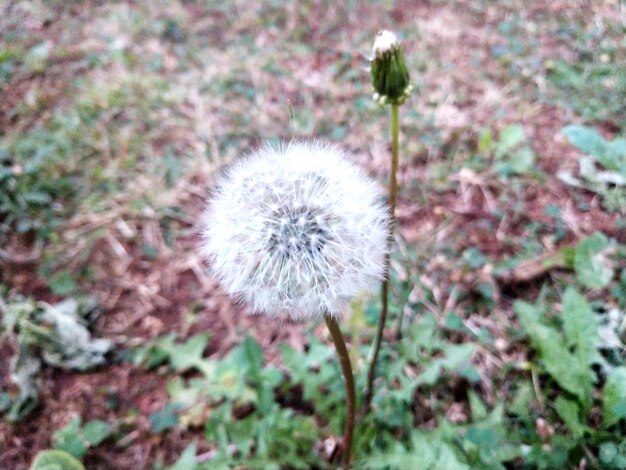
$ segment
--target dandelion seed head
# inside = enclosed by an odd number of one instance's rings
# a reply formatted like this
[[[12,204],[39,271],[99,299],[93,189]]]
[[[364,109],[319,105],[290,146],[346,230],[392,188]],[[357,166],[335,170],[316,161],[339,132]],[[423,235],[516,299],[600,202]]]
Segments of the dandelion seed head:
[[[258,312],[295,319],[309,318],[326,314],[341,315],[353,298],[361,294],[374,292],[383,275],[388,233],[389,217],[376,184],[349,161],[344,153],[336,147],[319,143],[298,142],[276,147],[267,146],[235,163],[224,175],[203,217],[203,238],[202,251],[215,275],[230,294],[239,298]]]

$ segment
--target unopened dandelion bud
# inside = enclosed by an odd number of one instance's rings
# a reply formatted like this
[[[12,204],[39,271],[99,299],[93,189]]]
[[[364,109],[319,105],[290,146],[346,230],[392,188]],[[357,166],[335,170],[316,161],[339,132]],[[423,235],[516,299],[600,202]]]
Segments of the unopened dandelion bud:
[[[371,74],[373,86],[376,92],[381,98],[374,100],[381,104],[402,104],[410,92],[409,73],[404,58],[403,53],[396,36],[393,32],[386,30],[381,30],[377,34],[373,47],[373,58],[371,64]]]
[[[345,154],[336,147],[319,143],[293,143],[280,147],[267,146],[235,163],[225,174],[203,218],[203,253],[208,260],[213,273],[229,293],[239,298],[257,312],[294,319],[341,315],[352,299],[361,294],[374,292],[383,276],[388,234],[389,218],[376,184],[346,159]]]

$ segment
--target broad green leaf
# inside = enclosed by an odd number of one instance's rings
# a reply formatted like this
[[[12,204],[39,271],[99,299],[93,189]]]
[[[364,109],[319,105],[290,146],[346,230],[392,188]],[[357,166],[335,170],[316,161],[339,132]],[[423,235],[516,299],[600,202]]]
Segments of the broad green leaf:
[[[471,344],[460,344],[460,345],[445,343],[442,347],[445,356],[431,361],[427,364],[424,370],[418,376],[414,382],[414,385],[426,384],[427,385],[432,385],[437,382],[441,375],[443,369],[450,371],[456,371],[459,367],[468,362],[475,349],[475,345]]]
[[[562,396],[558,396],[554,404],[555,409],[563,421],[575,437],[578,438],[582,437],[585,431],[590,429],[580,421],[580,412],[578,404],[574,401],[566,399]]]
[[[481,376],[479,370],[475,367],[471,365],[463,367],[459,370],[459,374],[463,377],[467,379],[471,383],[477,383],[481,381]]]
[[[11,399],[9,394],[5,392],[0,392],[0,414],[5,412],[10,408],[11,404]]]
[[[319,367],[319,365],[334,356],[334,351],[326,345],[322,343],[316,338],[311,338],[308,350],[305,354],[303,354],[285,345],[280,346],[282,360],[290,367],[296,367],[305,369],[313,367]]]
[[[253,377],[258,377],[263,366],[264,359],[263,356],[263,352],[260,346],[250,335],[246,336],[242,345],[242,349],[245,353],[245,367]]]
[[[560,333],[555,329],[542,324],[542,311],[537,307],[522,301],[518,301],[513,305],[522,326],[529,336],[533,345],[539,350],[542,361],[547,371],[562,388],[576,396],[586,409],[589,405],[591,392],[593,386],[593,377],[589,368],[582,365],[577,358],[569,352]]]
[[[589,367],[599,358],[595,348],[597,340],[597,324],[590,305],[585,298],[571,286],[566,289],[563,298],[563,305],[562,318],[567,347],[574,350],[574,355],[579,359],[581,366],[585,366]]]
[[[594,129],[582,126],[576,126],[572,125],[563,129],[563,133],[571,143],[583,152],[591,157],[598,163],[608,170],[610,170],[622,175],[626,175],[626,141],[622,138],[617,138],[612,141],[608,141],[603,138],[601,134]]]
[[[203,354],[209,339],[208,333],[201,333],[190,338],[185,342],[181,344],[175,343],[173,336],[169,335],[160,339],[157,343],[156,347],[167,354],[171,365],[178,371],[183,371],[192,368],[196,368],[205,373],[209,372],[208,362],[203,359]]]
[[[443,443],[440,452],[439,457],[436,463],[433,467],[433,470],[441,469],[452,470],[471,470],[471,467],[463,462],[457,453],[449,443]],[[420,459],[416,459],[414,464],[418,464]]]
[[[597,232],[583,240],[576,246],[574,257],[574,267],[577,279],[585,286],[589,288],[604,288],[609,284],[613,276],[613,269],[608,265],[603,251],[609,246],[609,242],[605,235],[599,232]]]
[[[607,143],[606,151],[603,155],[599,155],[597,159],[599,163],[609,170],[612,170],[620,173],[626,176],[626,140],[621,138],[617,138],[612,141]]]
[[[438,361],[432,361],[425,369],[424,371],[419,374],[415,381],[416,385],[426,384],[427,385],[432,385],[438,381],[441,375],[441,363]]]
[[[186,447],[186,448],[180,456],[178,460],[171,466],[166,469],[168,470],[193,470],[197,468],[196,457],[196,444],[195,442]]]
[[[534,167],[535,163],[535,154],[530,147],[525,146],[512,153],[509,159],[509,167],[511,172],[517,174],[523,174],[529,171]]]
[[[283,379],[283,373],[277,368],[268,365],[263,369],[262,374],[263,378],[271,388],[278,386]]]
[[[444,320],[444,324],[447,329],[454,331],[462,332],[466,332],[468,329],[463,322],[463,321],[458,315],[453,312],[448,312]]]
[[[604,425],[607,427],[615,424],[621,419],[626,418],[626,367],[616,367],[610,374],[607,379],[603,389],[603,407]]]
[[[181,408],[180,404],[167,402],[162,411],[157,411],[149,416],[152,432],[159,433],[165,430],[173,428],[177,425],[179,420],[177,413]]]
[[[54,445],[55,449],[61,450],[66,452],[77,458],[82,458],[85,454],[87,452],[88,444],[82,436],[80,430],[81,418],[75,418],[66,426],[54,432],[53,437]]]
[[[571,144],[575,146],[584,153],[592,156],[596,156],[604,154],[606,150],[606,141],[596,130],[588,127],[575,125],[566,126],[562,131],[563,135],[568,139]]]
[[[625,445],[623,441],[619,446],[614,442],[608,441],[601,444],[599,450],[599,458],[603,469],[612,470],[622,470],[626,468],[626,453],[624,450]]]
[[[30,470],[85,470],[85,469],[81,462],[67,452],[60,450],[46,450],[38,453],[29,469]]]
[[[462,457],[451,444],[446,441],[440,432],[414,432],[412,436],[412,445],[410,451],[400,448],[388,453],[370,457],[360,462],[356,468],[371,469],[397,469],[444,470],[470,470],[471,467],[464,462]]]
[[[483,468],[491,470],[499,469],[504,470],[505,467],[501,465],[501,462],[509,461],[519,457],[520,452],[518,446],[512,445],[508,439],[506,426],[499,420],[496,422],[487,421],[477,424],[473,424],[468,427],[462,444],[466,454],[471,455],[479,454],[481,462],[484,466]]]
[[[206,391],[207,381],[203,380],[194,379],[187,381],[180,376],[176,376],[167,383],[167,392],[173,402],[180,404],[185,407],[189,407],[198,402],[203,400],[202,398]]]
[[[88,422],[83,426],[82,431],[83,436],[90,446],[94,446],[99,444],[111,435],[112,431],[110,426],[107,423],[100,420],[93,420]]]
[[[496,148],[496,157],[502,157],[513,149],[525,139],[525,133],[522,125],[509,125],[500,132],[499,139]]]
[[[443,359],[439,360],[444,368],[448,370],[455,370],[465,363],[469,361],[475,349],[475,345],[470,343],[456,344],[448,344],[445,345],[443,350],[445,355]]]
[[[516,391],[511,403],[508,407],[508,412],[521,417],[529,416],[532,410],[531,405],[532,401],[536,398],[531,384],[527,382],[523,382],[517,387],[519,387]]]
[[[30,191],[22,195],[22,196],[26,202],[35,205],[44,205],[49,204],[52,202],[51,198],[49,194],[38,191]]]
[[[437,333],[437,320],[431,315],[424,315],[408,328],[407,336],[405,339],[403,346],[405,346],[412,356],[417,356],[422,348],[427,351],[431,351],[439,345],[440,341],[439,335]]]
[[[53,293],[60,296],[64,296],[75,290],[77,286],[70,272],[66,270],[63,270],[56,274],[51,277],[49,281],[49,286]]]
[[[412,449],[414,453],[423,456],[422,464],[423,468],[431,468],[436,462],[441,441],[441,438],[434,433],[428,433],[420,431],[412,432],[411,439]]]
[[[167,383],[167,389],[171,402],[181,405],[181,409],[177,414],[179,423],[182,429],[186,429],[190,426],[201,426],[204,422],[206,418],[207,409],[211,406],[211,402],[208,398],[209,390],[213,388],[207,380],[203,378],[195,378],[186,381],[178,375]]]

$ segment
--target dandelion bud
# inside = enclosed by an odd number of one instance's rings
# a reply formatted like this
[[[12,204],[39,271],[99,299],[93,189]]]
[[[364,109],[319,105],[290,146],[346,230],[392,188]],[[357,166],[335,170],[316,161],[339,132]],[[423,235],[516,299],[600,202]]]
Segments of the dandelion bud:
[[[229,293],[241,299],[257,312],[296,319],[319,317],[325,314],[339,316],[354,297],[362,293],[375,291],[383,275],[389,223],[388,212],[382,203],[376,184],[346,159],[345,155],[336,147],[319,143],[292,143],[278,147],[267,146],[235,163],[224,175],[203,217],[203,253],[209,262],[211,270]]]
[[[375,91],[374,99],[381,105],[388,104],[402,104],[410,93],[411,87],[409,80],[409,73],[406,66],[402,50],[399,45],[396,36],[393,32],[386,30],[380,30],[377,34],[373,47],[373,58],[371,64],[371,73],[372,81]]]

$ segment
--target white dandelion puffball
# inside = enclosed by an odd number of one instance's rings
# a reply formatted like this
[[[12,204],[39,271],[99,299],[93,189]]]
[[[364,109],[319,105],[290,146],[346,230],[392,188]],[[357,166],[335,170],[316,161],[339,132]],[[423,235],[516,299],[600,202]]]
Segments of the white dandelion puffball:
[[[203,254],[208,260],[213,273],[231,295],[238,297],[258,312],[295,319],[311,318],[327,314],[339,316],[356,295],[374,292],[383,276],[385,257],[388,250],[389,216],[376,184],[360,170],[347,160],[346,155],[336,147],[319,143],[296,142],[276,147],[267,146],[235,163],[224,175],[202,219]]]

